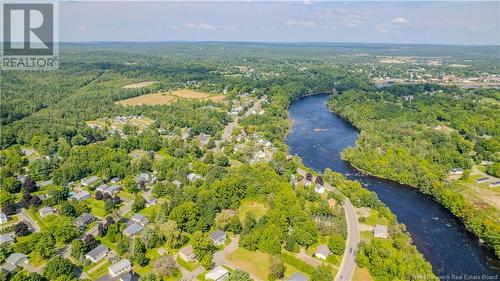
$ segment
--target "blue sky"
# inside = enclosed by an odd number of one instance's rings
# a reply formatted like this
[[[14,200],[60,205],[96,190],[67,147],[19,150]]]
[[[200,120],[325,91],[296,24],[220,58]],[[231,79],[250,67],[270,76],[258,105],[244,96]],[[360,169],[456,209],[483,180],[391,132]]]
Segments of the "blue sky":
[[[70,42],[81,41],[245,41],[268,42],[366,42],[391,43],[500,45],[500,2],[410,2],[406,1],[394,2],[334,2],[307,0],[291,2],[264,2],[260,1],[224,2],[203,1],[199,2],[143,2],[127,1],[105,2],[60,2],[60,41]]]

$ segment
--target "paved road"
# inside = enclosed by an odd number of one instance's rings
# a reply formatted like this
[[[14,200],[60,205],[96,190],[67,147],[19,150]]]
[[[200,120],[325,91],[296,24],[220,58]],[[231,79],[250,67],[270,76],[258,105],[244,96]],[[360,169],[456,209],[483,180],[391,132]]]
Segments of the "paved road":
[[[29,223],[33,229],[33,232],[37,232],[40,231],[40,228],[36,221],[33,219],[31,217],[26,211],[25,209],[21,209],[21,211],[17,214],[19,221],[25,221]]]
[[[349,199],[346,196],[342,203],[344,208],[347,224],[348,236],[346,246],[340,267],[335,278],[335,281],[341,281],[352,280],[356,265],[355,259],[358,245],[360,241],[360,230],[357,218],[355,214],[355,210]],[[325,183],[325,189],[333,192],[340,193],[334,187],[327,183]],[[296,172],[302,176],[306,176],[306,172],[304,170],[298,168]]]

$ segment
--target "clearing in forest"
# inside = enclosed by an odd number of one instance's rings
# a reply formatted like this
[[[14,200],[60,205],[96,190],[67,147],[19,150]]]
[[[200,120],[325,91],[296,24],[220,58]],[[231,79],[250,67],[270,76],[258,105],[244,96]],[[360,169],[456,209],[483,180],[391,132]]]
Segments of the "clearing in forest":
[[[125,85],[121,88],[126,89],[136,89],[150,86],[158,82],[154,81],[145,81],[143,82],[136,83],[130,84]]]
[[[192,90],[188,89],[181,89],[167,92],[148,94],[135,97],[115,102],[118,104],[125,106],[153,105],[163,105],[168,104],[176,100],[181,99],[211,100],[218,102],[223,100],[226,97],[222,95],[213,95]]]

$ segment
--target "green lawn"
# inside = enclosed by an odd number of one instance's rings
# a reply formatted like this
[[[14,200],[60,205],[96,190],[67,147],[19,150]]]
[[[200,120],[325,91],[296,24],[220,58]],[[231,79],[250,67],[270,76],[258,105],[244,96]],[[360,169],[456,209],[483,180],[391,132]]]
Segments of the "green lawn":
[[[227,256],[227,259],[244,270],[250,272],[259,278],[263,280],[267,280],[268,272],[270,264],[270,257],[268,254],[258,251],[251,251],[241,248],[239,248]]]
[[[381,218],[378,216],[379,214],[378,210],[372,209],[369,216],[366,219],[364,223],[368,225],[372,225],[373,226],[377,224],[386,225],[388,225],[388,222],[386,218],[384,217]]]
[[[145,216],[149,219],[150,222],[153,222],[155,219],[158,212],[160,208],[159,204],[158,204],[151,206],[141,210],[139,213]]]
[[[176,257],[178,258],[176,259],[179,264],[186,269],[186,270],[191,271],[199,267],[200,265],[199,263],[195,262],[187,262],[180,258],[181,257]]]
[[[34,252],[32,252],[28,254],[28,259],[30,264],[36,267],[38,267],[42,266],[45,262],[37,253],[33,251]]]
[[[259,202],[255,200],[243,199],[237,213],[240,220],[243,221],[246,216],[247,213],[250,212],[254,214],[257,220],[258,220],[267,212],[268,208],[264,203]]]
[[[96,280],[101,276],[108,273],[108,268],[111,264],[110,261],[107,261],[101,265],[98,264],[94,266],[100,266],[96,269],[90,274],[89,275],[89,279],[92,280]]]
[[[97,200],[93,198],[89,199],[86,200],[86,201],[91,210],[91,214],[92,214],[97,217],[102,218],[106,216],[107,214],[104,207],[105,203],[104,200]]]

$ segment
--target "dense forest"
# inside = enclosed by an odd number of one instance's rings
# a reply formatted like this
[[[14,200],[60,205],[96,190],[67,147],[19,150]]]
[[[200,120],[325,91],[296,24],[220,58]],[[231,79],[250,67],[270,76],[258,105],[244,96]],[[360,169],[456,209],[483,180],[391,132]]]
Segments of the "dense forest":
[[[450,171],[458,167],[469,171],[475,164],[484,161],[498,163],[500,146],[499,103],[499,92],[495,90],[461,90],[457,88],[445,88],[434,85],[392,87],[379,92],[354,90],[330,96],[329,105],[331,109],[357,126],[361,131],[356,147],[344,150],[343,157],[357,167],[372,174],[417,187],[424,192],[430,194],[465,222],[468,228],[475,233],[500,254],[500,225],[498,219],[498,210],[491,206],[483,204],[475,204],[463,195],[460,183],[447,180]]]

